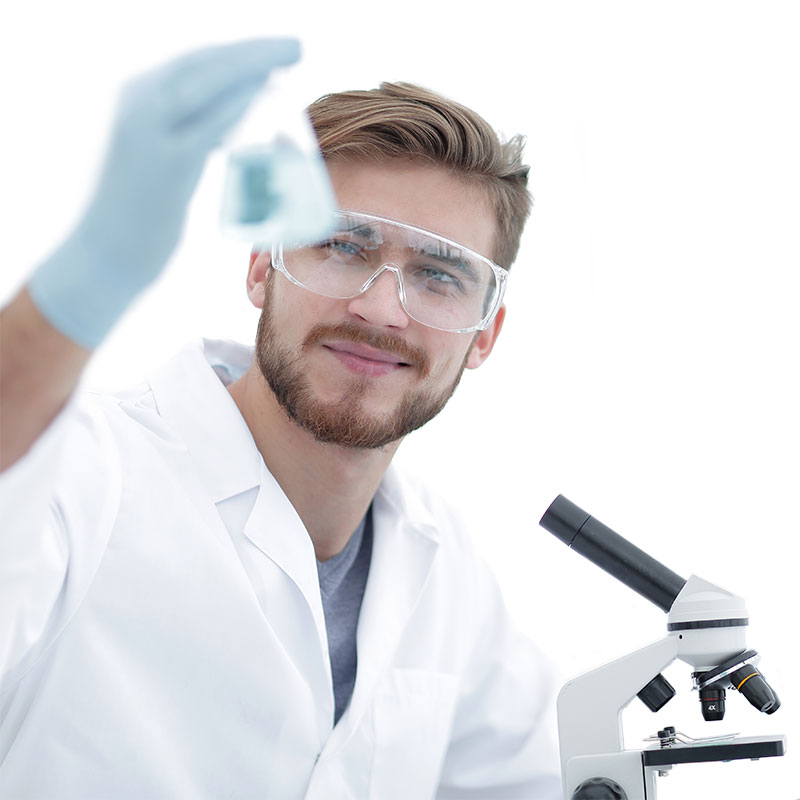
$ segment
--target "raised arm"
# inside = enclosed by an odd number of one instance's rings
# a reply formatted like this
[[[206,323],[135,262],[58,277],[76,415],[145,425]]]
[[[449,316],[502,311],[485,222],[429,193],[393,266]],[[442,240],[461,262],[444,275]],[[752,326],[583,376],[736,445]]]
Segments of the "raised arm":
[[[97,190],[73,233],[33,274],[15,298],[0,313],[0,472],[22,457],[60,411],[74,390],[90,357],[136,296],[154,282],[167,263],[180,238],[188,204],[200,178],[208,154],[239,119],[274,68],[295,62],[300,50],[295,39],[261,39],[205,49],[180,58],[131,82],[123,91]]]

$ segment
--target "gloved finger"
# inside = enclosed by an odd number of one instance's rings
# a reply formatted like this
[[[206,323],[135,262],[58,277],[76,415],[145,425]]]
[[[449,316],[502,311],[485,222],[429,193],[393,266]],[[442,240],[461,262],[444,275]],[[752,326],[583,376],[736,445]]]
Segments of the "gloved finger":
[[[254,81],[240,86],[234,91],[228,93],[220,100],[202,110],[202,120],[195,117],[186,118],[183,123],[174,129],[174,133],[180,137],[183,144],[194,152],[201,151],[205,152],[219,145],[225,135],[244,115],[255,95],[262,87],[261,81]]]
[[[168,106],[171,120],[176,124],[195,116],[216,102],[224,102],[225,95],[241,86],[256,81],[264,82],[274,68],[294,64],[300,58],[300,45],[297,39],[287,37],[253,40],[208,48],[187,55],[170,64],[165,69],[164,84],[164,98]]]

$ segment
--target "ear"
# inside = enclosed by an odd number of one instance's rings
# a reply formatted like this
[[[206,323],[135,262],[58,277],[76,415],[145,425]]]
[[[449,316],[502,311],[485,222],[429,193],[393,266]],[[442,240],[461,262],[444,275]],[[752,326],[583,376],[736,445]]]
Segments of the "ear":
[[[505,305],[501,305],[493,321],[487,329],[479,332],[474,341],[465,366],[470,369],[476,368],[484,362],[491,352],[493,348],[504,322],[506,311]]]
[[[247,294],[252,304],[257,308],[262,308],[264,303],[265,295],[265,289],[267,272],[271,267],[271,256],[269,251],[254,247],[250,255],[250,262],[247,277]]]

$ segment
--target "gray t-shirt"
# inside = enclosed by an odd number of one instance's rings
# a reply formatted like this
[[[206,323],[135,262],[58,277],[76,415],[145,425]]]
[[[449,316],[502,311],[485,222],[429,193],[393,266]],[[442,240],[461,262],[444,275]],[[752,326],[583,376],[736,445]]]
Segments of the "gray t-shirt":
[[[357,666],[356,634],[359,615],[370,564],[372,547],[372,514],[370,508],[343,550],[335,556],[323,562],[317,562],[318,573],[327,633],[332,672],[335,703],[335,723],[337,723],[347,707],[353,692]]]

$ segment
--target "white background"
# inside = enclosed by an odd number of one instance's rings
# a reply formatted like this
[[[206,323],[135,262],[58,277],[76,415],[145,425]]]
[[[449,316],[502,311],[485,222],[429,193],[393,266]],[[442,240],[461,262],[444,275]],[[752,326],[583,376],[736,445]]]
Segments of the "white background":
[[[797,754],[800,747],[798,601],[800,334],[798,275],[800,7],[793,2],[543,2],[476,5],[409,0],[400,3],[213,3],[167,2],[28,2],[4,13],[0,43],[3,118],[0,187],[4,250],[0,275],[0,297],[6,300],[71,227],[92,187],[117,88],[124,79],[177,53],[202,45],[271,33],[297,33],[304,39],[303,101],[337,90],[375,87],[382,79],[419,82],[474,107],[505,134],[525,133],[536,204],[510,284],[507,325],[489,362],[466,378],[445,414],[406,442],[398,458],[442,487],[474,519],[477,542],[499,576],[512,614],[555,660],[563,679],[650,643],[665,633],[663,613],[552,538],[536,524],[553,498],[561,492],[683,576],[695,573],[746,598],[751,615],[748,644],[764,654],[760,665],[785,704],[775,716],[762,716],[736,695],[723,723],[703,724],[685,664],[666,672],[679,696],[654,717],[636,701],[625,714],[627,746],[669,723],[697,737],[722,732],[788,734],[788,755],[781,759],[679,767],[658,783],[661,800],[723,797],[796,800],[800,795]],[[193,204],[184,242],[162,280],[133,309],[95,357],[85,378],[89,387],[112,388],[133,382],[197,334],[252,342],[257,316],[243,293],[248,247],[221,239],[216,225],[221,171],[221,158],[213,158]]]

